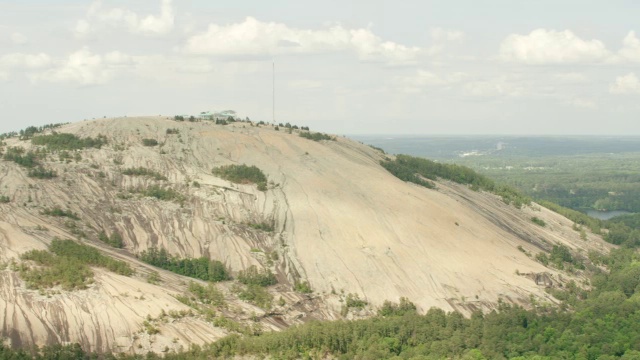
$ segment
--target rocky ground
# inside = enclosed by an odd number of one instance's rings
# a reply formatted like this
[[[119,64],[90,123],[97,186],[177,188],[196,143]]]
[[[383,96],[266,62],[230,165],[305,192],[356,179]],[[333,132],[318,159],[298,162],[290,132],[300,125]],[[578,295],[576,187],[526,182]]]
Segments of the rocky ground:
[[[434,306],[467,314],[476,309],[492,310],[500,300],[521,304],[555,302],[545,289],[584,279],[580,271],[560,271],[548,268],[533,259],[538,252],[548,252],[554,244],[564,244],[579,258],[591,251],[607,252],[609,245],[590,232],[584,241],[569,220],[535,204],[521,209],[503,203],[497,196],[447,182],[438,182],[435,191],[400,181],[378,164],[387,155],[346,138],[316,142],[272,127],[240,123],[222,126],[206,122],[177,122],[161,116],[93,120],[66,125],[55,130],[84,137],[106,135],[109,142],[100,149],[79,150],[81,159],[60,160],[57,153],[46,155],[45,165],[57,172],[58,178],[44,180],[28,177],[25,169],[10,161],[0,161],[0,194],[10,197],[10,203],[0,204],[0,279],[0,333],[13,345],[79,342],[91,350],[137,352],[177,350],[217,339],[236,330],[175,299],[185,293],[191,279],[143,264],[135,256],[152,246],[163,247],[178,257],[209,257],[223,262],[235,273],[254,265],[274,271],[280,283],[267,289],[274,295],[273,307],[267,311],[236,297],[233,280],[216,285],[225,295],[225,305],[216,308],[216,318],[228,318],[247,328],[271,331],[312,319],[326,320],[367,316],[385,301],[408,297],[422,312]],[[95,282],[86,290],[29,289],[19,276],[20,254],[32,249],[45,249],[54,237],[76,239],[131,264],[137,273],[129,278],[96,268]],[[212,175],[212,168],[229,164],[257,165],[269,178],[268,189],[260,192],[254,184],[235,184]],[[135,190],[154,185],[171,188],[183,195],[184,201],[166,201],[140,196]],[[117,250],[97,240],[100,231],[121,233],[125,247]],[[123,169],[143,166],[164,175],[167,180],[121,174]],[[57,206],[78,213],[79,221],[44,215],[43,211]],[[363,309],[343,310],[347,294],[356,294],[369,304]],[[312,294],[294,292],[294,285],[308,281]],[[35,147],[29,142],[11,138],[5,146]],[[153,285],[146,280],[151,271],[159,272],[160,281]],[[142,139],[157,139],[159,146],[143,146]],[[256,229],[254,224],[273,224],[273,231]],[[531,222],[532,216],[544,220],[546,227]],[[178,134],[168,134],[166,129],[177,129]]]

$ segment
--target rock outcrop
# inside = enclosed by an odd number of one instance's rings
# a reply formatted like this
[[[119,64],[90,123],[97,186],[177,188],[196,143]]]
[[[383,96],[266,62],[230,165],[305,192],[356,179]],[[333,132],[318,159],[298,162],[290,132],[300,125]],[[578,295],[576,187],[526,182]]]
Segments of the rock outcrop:
[[[106,135],[109,143],[101,148],[80,150],[81,160],[59,160],[56,154],[47,155],[44,163],[59,174],[56,179],[38,180],[27,176],[27,171],[14,163],[0,160],[0,192],[10,198],[10,203],[0,204],[0,261],[7,265],[0,273],[0,332],[14,345],[79,342],[91,350],[136,352],[178,350],[192,343],[210,342],[230,332],[197,314],[167,319],[161,314],[190,309],[175,297],[183,294],[190,279],[157,269],[163,281],[157,284],[147,283],[147,275],[155,269],[137,260],[135,255],[152,247],[162,247],[178,257],[207,257],[224,262],[234,273],[253,265],[275,271],[280,284],[268,290],[282,300],[269,313],[236,298],[231,283],[219,285],[229,304],[221,314],[241,322],[260,322],[265,330],[275,330],[309,319],[339,319],[346,294],[356,294],[370,304],[360,315],[365,316],[385,301],[407,297],[423,312],[433,306],[465,313],[493,309],[500,300],[526,305],[533,298],[554,303],[544,287],[581,277],[579,273],[561,274],[533,260],[535,253],[549,251],[554,244],[564,244],[578,256],[592,250],[606,252],[609,246],[592,233],[583,241],[570,221],[536,204],[519,210],[502,202],[497,196],[447,182],[438,182],[435,191],[398,180],[378,164],[384,155],[374,149],[345,138],[316,142],[270,127],[239,123],[223,126],[205,122],[178,122],[162,117],[104,119],[70,124],[55,130],[84,137]],[[137,274],[129,278],[96,268],[95,283],[85,290],[67,291],[57,289],[42,291],[28,289],[16,270],[20,254],[32,249],[45,249],[54,237],[78,239],[132,265]],[[212,175],[213,166],[244,164],[258,166],[270,179],[266,191],[259,191],[254,184],[235,184]],[[164,201],[139,195],[136,191],[154,185],[171,188],[185,197],[183,201]],[[96,240],[100,231],[121,233],[125,247],[116,250]],[[147,167],[165,176],[168,180],[122,174],[122,168]],[[43,215],[42,210],[58,207],[78,213],[79,221]],[[313,295],[296,293],[293,286],[309,282]],[[6,146],[34,147],[30,142],[11,138]],[[145,320],[161,330],[152,336],[143,330]],[[548,224],[543,228],[529,221],[534,215]],[[160,145],[151,147],[141,144],[147,138],[156,139]],[[273,231],[257,228],[256,224],[272,224]],[[522,274],[546,274],[533,278]]]

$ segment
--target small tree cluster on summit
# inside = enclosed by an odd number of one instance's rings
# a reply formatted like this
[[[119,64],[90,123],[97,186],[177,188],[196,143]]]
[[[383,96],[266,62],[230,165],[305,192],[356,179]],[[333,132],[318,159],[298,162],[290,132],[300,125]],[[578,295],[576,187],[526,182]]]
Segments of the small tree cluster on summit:
[[[333,137],[329,135],[323,133],[315,132],[300,132],[300,136],[307,139],[315,141],[328,140],[334,141],[337,140]]]

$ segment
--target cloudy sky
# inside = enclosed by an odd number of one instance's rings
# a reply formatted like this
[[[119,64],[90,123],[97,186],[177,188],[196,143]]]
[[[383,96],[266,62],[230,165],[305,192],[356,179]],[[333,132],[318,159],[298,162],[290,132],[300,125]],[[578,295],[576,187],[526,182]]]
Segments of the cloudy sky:
[[[272,120],[272,61],[276,70],[276,121],[293,123],[340,134],[640,134],[640,1],[632,0],[498,0],[474,1],[286,0],[254,1],[157,0],[105,1],[53,0],[0,1],[0,132],[20,129],[28,125],[127,115],[186,114],[209,110],[233,109],[253,120]]]

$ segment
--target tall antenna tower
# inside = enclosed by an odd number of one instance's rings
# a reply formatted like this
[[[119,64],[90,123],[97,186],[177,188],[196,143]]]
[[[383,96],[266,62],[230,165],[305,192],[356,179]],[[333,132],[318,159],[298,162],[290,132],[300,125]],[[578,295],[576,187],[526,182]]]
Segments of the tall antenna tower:
[[[275,124],[275,62],[273,59],[272,64],[272,123]]]

